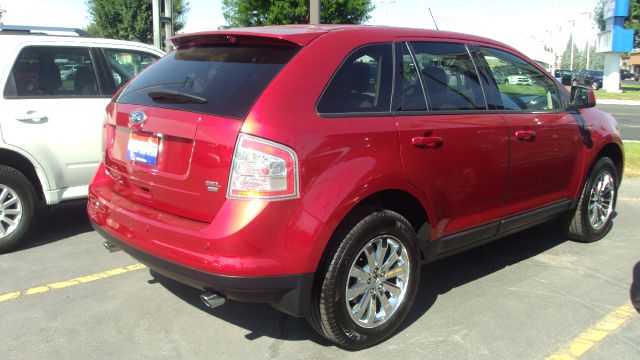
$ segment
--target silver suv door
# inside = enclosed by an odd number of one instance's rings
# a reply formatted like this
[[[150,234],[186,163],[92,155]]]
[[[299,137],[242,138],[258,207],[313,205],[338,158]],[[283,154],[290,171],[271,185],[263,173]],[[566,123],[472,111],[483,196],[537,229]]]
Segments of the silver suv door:
[[[15,58],[4,92],[3,110],[0,122],[3,138],[5,143],[19,148],[28,153],[38,161],[45,171],[50,187],[49,192],[50,203],[55,203],[61,200],[86,196],[86,188],[101,159],[100,144],[101,123],[109,96],[102,93],[95,66],[96,62],[89,47],[83,46],[42,45],[25,45]]]

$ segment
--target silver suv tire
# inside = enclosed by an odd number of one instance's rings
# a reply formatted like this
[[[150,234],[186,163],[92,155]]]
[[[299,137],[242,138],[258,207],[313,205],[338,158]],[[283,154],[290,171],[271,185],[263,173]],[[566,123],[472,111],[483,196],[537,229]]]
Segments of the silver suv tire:
[[[36,193],[34,188],[30,181],[19,171],[11,167],[0,165],[0,254],[14,249],[22,243],[30,234],[35,224],[36,218]]]

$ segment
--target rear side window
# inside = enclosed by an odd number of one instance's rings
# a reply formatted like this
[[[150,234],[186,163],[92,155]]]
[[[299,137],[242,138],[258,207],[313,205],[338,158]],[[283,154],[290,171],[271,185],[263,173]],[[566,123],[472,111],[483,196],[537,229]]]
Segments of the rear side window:
[[[546,75],[523,59],[503,51],[490,48],[481,48],[482,55],[492,74],[500,94],[501,102],[500,107],[505,110],[528,111],[557,111],[561,109],[561,103],[559,93],[555,83]]]
[[[71,47],[34,46],[24,48],[19,55],[14,65],[4,93],[5,97],[72,97],[95,96],[99,94],[94,66],[88,48]]]
[[[133,51],[125,49],[104,49],[105,55],[116,90],[117,89],[130,80],[135,75],[147,67],[159,58],[159,56],[137,51]]]
[[[393,63],[392,44],[374,44],[359,48],[349,55],[330,82],[317,105],[317,112],[322,113],[357,113],[386,112],[390,111]]]
[[[171,52],[144,71],[127,86],[116,102],[152,106],[203,113],[239,119],[244,118],[259,96],[275,76],[294,55],[297,51],[298,47],[246,45],[228,45],[208,45],[189,47]]]
[[[475,66],[464,44],[447,43],[415,42],[410,44],[413,50],[419,72],[425,86],[430,109],[435,111],[442,110],[486,110],[486,104]]]

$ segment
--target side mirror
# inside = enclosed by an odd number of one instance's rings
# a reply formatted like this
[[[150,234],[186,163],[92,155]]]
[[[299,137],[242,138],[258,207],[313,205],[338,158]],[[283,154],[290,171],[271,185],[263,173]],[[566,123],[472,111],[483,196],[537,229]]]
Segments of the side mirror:
[[[579,86],[571,86],[571,93],[569,105],[573,109],[590,108],[596,106],[596,99],[594,91],[591,87]]]

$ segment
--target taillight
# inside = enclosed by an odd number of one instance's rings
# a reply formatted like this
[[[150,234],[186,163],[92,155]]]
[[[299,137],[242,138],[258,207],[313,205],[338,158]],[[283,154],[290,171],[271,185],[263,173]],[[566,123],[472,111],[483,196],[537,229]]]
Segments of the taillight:
[[[114,137],[115,130],[115,126],[108,123],[109,117],[109,108],[108,106],[107,111],[104,115],[102,125],[102,136],[101,140],[102,160],[104,163],[106,160],[106,156],[108,149],[112,145]]]
[[[240,134],[234,152],[230,174],[227,198],[272,199],[280,199],[295,198],[299,196],[298,189],[298,170],[297,157],[294,151],[288,147],[270,141],[244,134]]]
[[[114,137],[115,130],[115,126],[105,123],[104,125],[103,123],[102,138],[102,161],[105,162],[106,160],[106,155],[109,147],[112,145]]]

